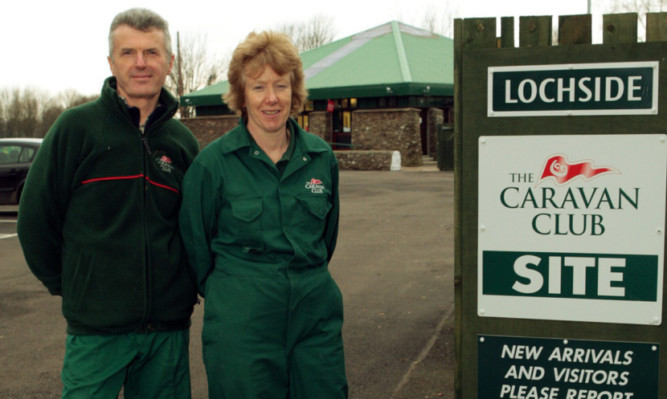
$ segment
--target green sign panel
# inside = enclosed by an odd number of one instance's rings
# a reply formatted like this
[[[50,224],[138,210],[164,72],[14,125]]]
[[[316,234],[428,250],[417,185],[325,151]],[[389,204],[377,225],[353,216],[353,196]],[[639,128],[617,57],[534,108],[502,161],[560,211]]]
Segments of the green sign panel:
[[[490,67],[488,82],[488,115],[492,117],[511,116],[631,114],[657,114],[658,74],[658,62],[628,62],[626,63],[612,63]]]
[[[657,398],[659,379],[659,343],[642,343],[511,337],[480,335],[478,339],[478,398],[491,399],[622,399]]]
[[[524,296],[637,301],[656,301],[658,292],[658,255],[622,255],[574,253],[521,252],[503,251],[483,251],[483,282],[482,289],[484,295]]]

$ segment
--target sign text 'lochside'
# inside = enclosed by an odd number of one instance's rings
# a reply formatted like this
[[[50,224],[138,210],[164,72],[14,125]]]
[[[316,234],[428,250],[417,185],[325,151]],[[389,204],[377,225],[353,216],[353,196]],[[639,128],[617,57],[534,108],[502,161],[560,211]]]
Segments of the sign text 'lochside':
[[[629,115],[656,114],[658,109],[658,72],[659,62],[636,62],[614,63],[539,65],[488,67],[488,117],[576,115]]]

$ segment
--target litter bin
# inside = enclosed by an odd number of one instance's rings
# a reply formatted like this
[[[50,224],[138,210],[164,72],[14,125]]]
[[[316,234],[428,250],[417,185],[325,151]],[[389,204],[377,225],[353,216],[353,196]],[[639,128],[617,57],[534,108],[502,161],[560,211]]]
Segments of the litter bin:
[[[438,135],[437,158],[437,166],[440,171],[454,171],[454,129],[452,124],[438,124]]]

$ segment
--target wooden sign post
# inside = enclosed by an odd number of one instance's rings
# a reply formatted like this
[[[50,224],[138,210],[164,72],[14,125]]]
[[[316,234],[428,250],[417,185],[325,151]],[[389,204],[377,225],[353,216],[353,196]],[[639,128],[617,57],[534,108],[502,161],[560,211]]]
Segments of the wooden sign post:
[[[456,234],[455,250],[456,330],[456,398],[505,399],[610,399],[667,398],[667,307],[665,303],[665,229],[667,198],[667,13],[647,14],[646,42],[637,43],[637,14],[604,15],[602,44],[591,44],[591,15],[559,17],[558,44],[552,44],[552,16],[519,18],[519,47],[514,46],[514,18],[501,18],[500,37],[496,37],[496,18],[455,20],[455,116]]]

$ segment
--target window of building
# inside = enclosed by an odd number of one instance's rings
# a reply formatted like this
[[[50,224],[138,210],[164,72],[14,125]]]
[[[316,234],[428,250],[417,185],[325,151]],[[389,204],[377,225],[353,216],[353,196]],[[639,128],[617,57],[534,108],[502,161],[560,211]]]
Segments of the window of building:
[[[349,111],[344,111],[343,114],[343,132],[351,132],[351,112]]]
[[[302,114],[297,117],[297,121],[298,123],[304,130],[309,131],[309,115],[307,114]]]

